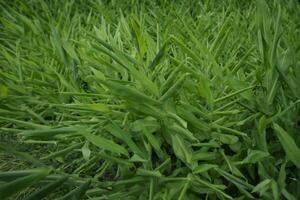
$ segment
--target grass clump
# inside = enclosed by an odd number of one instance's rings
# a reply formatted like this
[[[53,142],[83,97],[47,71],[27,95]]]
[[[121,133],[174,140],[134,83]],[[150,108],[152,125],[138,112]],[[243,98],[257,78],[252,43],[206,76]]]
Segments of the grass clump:
[[[285,199],[292,200],[300,198],[300,135],[299,107],[300,97],[300,37],[299,33],[300,4],[296,1],[237,1],[149,1],[63,1],[15,0],[0,3],[0,188],[0,199],[145,199],[154,200],[165,199]]]

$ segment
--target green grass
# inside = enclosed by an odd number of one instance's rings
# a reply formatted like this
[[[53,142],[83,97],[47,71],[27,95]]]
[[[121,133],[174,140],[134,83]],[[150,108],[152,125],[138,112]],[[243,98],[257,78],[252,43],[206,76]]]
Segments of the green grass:
[[[300,199],[300,52],[300,4],[297,0],[251,1],[228,0],[218,1],[149,1],[90,1],[76,0],[66,1],[15,0],[0,2],[0,199],[89,199],[93,200],[110,199],[154,200],[239,199],[282,199],[293,200]]]

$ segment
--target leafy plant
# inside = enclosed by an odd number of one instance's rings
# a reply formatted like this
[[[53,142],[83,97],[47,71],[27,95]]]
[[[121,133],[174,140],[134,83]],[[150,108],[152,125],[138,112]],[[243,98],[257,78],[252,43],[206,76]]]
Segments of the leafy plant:
[[[300,177],[299,167],[300,127],[299,115],[300,47],[299,31],[300,5],[296,0],[286,1],[240,1],[236,0],[212,1],[173,1],[169,0],[151,1],[82,1],[67,1],[13,0],[0,3],[0,199],[147,199],[151,200],[186,199],[299,199]]]

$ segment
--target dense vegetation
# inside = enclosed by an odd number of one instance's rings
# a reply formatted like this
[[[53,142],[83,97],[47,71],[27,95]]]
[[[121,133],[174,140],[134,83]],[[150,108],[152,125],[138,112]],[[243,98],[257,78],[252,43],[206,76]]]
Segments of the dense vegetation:
[[[184,0],[137,1],[72,0],[68,1],[12,0],[0,1],[0,199],[104,199],[192,200],[197,199],[284,199],[293,200],[300,199],[300,4],[294,0],[248,1],[244,0],[202,1]]]

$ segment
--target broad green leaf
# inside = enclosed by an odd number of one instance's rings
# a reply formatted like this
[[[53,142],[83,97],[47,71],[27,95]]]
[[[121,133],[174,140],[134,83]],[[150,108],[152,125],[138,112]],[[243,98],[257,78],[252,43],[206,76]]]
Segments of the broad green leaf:
[[[185,163],[192,169],[194,169],[196,165],[196,163],[193,159],[193,152],[191,148],[187,146],[185,141],[184,141],[183,137],[177,134],[172,134],[171,137],[173,148],[173,150],[177,157]]]
[[[252,193],[259,192],[261,196],[270,186],[271,180],[269,179],[267,179],[262,181],[253,188]]]
[[[293,138],[282,128],[277,124],[275,123],[273,123],[273,128],[286,154],[288,159],[289,159],[298,167],[296,168],[300,168],[300,150],[296,144]]]

